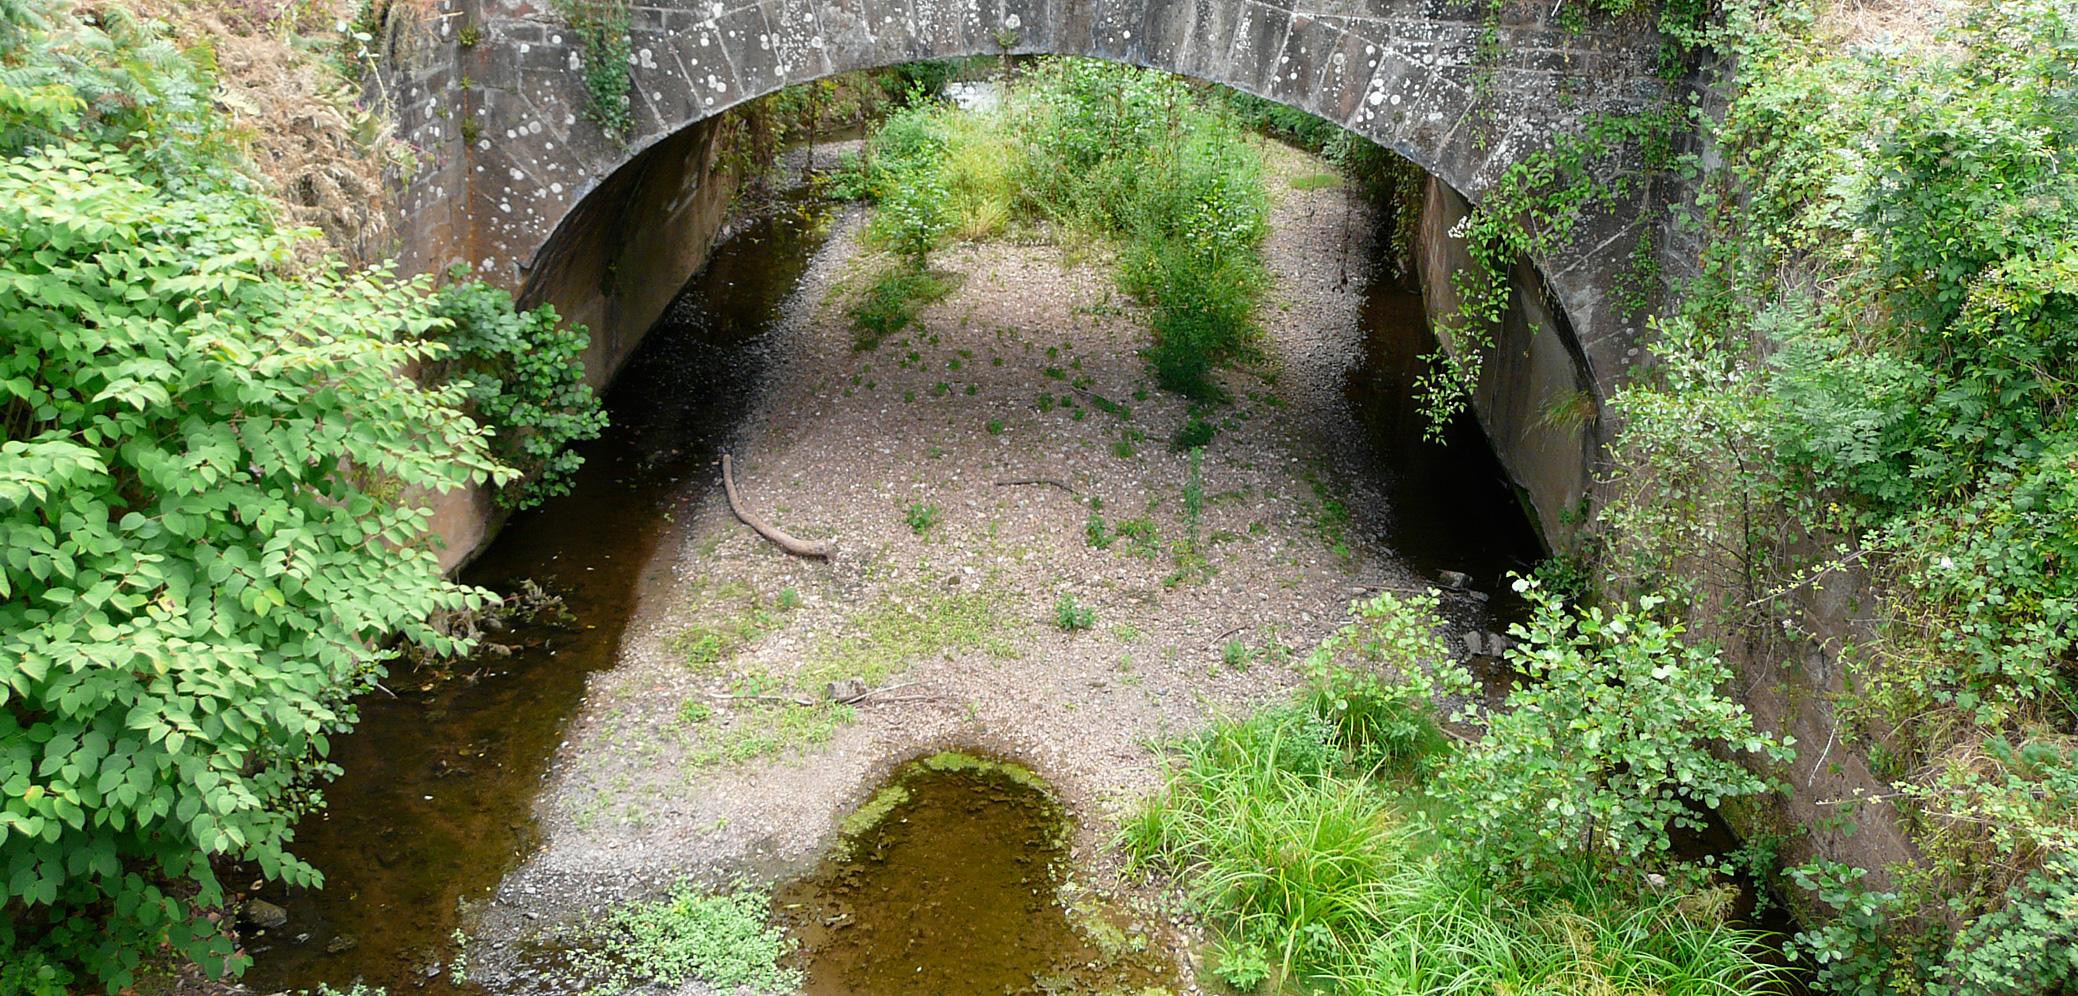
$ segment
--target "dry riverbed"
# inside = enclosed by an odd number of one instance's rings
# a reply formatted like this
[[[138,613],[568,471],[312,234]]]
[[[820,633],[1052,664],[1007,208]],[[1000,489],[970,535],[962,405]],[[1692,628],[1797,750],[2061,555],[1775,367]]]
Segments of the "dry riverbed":
[[[979,750],[1021,762],[1051,782],[1078,821],[1080,875],[1104,887],[1117,885],[1104,845],[1120,816],[1160,782],[1158,743],[1289,694],[1303,654],[1339,623],[1349,600],[1370,589],[1422,583],[1376,542],[1377,502],[1345,491],[1338,455],[1354,432],[1339,385],[1358,359],[1369,208],[1335,188],[1295,190],[1290,181],[1325,170],[1315,159],[1270,146],[1274,210],[1267,257],[1277,280],[1264,305],[1265,361],[1226,378],[1235,402],[1212,413],[1220,429],[1192,480],[1191,458],[1167,445],[1189,416],[1186,403],[1153,387],[1136,352],[1148,341],[1144,314],[1118,292],[1106,258],[1044,242],[963,244],[932,257],[959,287],[873,351],[857,352],[845,304],[885,261],[859,244],[864,215],[845,211],[787,307],[760,402],[731,447],[744,501],[783,529],[838,546],[829,563],[791,558],[732,518],[718,492],[678,528],[668,580],[643,590],[614,669],[594,677],[538,803],[542,847],[498,889],[480,933],[491,972],[516,938],[599,903],[653,893],[677,878],[776,880],[813,865],[849,811],[897,764],[943,748]],[[1059,626],[1064,598],[1090,614],[1086,630]],[[872,690],[851,705],[824,701],[830,681],[846,696]]]

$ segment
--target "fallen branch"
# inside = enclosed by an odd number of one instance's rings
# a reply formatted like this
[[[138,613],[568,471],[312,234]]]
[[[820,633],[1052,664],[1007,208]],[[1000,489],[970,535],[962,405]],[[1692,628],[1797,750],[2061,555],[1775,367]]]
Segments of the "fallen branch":
[[[1080,497],[1079,491],[1066,483],[1054,478],[1032,478],[1028,479],[998,480],[993,483],[997,486],[1011,486],[1048,485],[1059,488],[1072,495]]]
[[[834,543],[827,541],[806,541],[792,536],[772,526],[746,508],[742,503],[733,482],[731,459],[728,453],[721,455],[725,491],[731,511],[740,520],[759,534],[793,556],[828,559],[836,552]]]

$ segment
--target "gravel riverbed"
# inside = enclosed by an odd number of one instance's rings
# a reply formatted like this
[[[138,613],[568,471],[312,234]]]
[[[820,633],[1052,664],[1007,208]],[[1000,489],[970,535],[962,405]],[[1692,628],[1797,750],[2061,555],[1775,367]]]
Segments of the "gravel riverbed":
[[[1235,402],[1212,414],[1221,431],[1201,456],[1202,511],[1193,527],[1184,497],[1191,459],[1167,444],[1190,415],[1186,402],[1153,386],[1137,351],[1149,341],[1144,312],[1119,292],[1103,251],[1036,240],[960,244],[931,258],[959,287],[873,351],[856,351],[845,303],[887,260],[861,245],[864,212],[845,209],[787,305],[757,406],[730,446],[744,501],[783,529],[838,545],[830,562],[792,559],[736,521],[717,492],[657,555],[671,563],[641,594],[613,669],[594,676],[537,803],[542,845],[482,910],[480,973],[513,973],[521,938],[603,903],[656,892],[677,878],[777,880],[813,865],[849,812],[899,763],[944,748],[980,750],[1021,762],[1049,780],[1076,819],[1081,877],[1123,891],[1105,845],[1122,814],[1160,783],[1159,743],[1290,694],[1302,655],[1339,623],[1350,600],[1372,589],[1425,584],[1377,541],[1386,509],[1341,459],[1356,431],[1340,385],[1362,356],[1361,295],[1374,258],[1372,208],[1338,189],[1294,190],[1291,180],[1325,170],[1319,161],[1273,144],[1266,147],[1274,208],[1266,255],[1275,283],[1263,303],[1263,362],[1223,376]],[[819,696],[801,675],[850,677],[847,666],[871,667],[881,690],[850,707],[792,710],[768,697]],[[1066,633],[1055,622],[1064,595],[1094,614],[1090,628]],[[1205,563],[1194,571],[1175,551],[1194,532]],[[1100,550],[1088,538],[1093,510],[1117,538]],[[1116,533],[1135,519],[1151,525],[1153,541]],[[912,508],[935,508],[935,523],[912,529]],[[1233,640],[1248,651],[1238,666],[1222,651]]]

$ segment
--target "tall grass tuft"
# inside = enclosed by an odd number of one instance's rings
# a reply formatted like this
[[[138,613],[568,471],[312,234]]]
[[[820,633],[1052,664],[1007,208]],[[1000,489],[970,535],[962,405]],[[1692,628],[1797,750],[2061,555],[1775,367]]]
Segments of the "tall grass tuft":
[[[926,256],[949,239],[977,240],[999,236],[1020,223],[1042,224],[1066,244],[1105,243],[1117,247],[1121,288],[1150,307],[1153,341],[1144,354],[1159,384],[1200,401],[1224,400],[1215,371],[1252,357],[1257,333],[1253,315],[1268,278],[1259,254],[1269,215],[1260,156],[1222,106],[1194,92],[1175,76],[1087,60],[1060,59],[1043,61],[1012,86],[994,111],[971,113],[932,103],[918,103],[890,117],[873,137],[865,165],[844,183],[872,197],[879,205],[867,234],[874,243],[903,255],[921,272]]]
[[[1219,931],[1214,972],[1253,979],[1255,965],[1267,964],[1288,983],[1358,994],[1510,994],[1514,996],[1725,996],[1784,992],[1782,971],[1772,965],[1768,935],[1728,926],[1716,893],[1650,892],[1582,869],[1534,889],[1503,892],[1484,872],[1441,848],[1416,784],[1377,780],[1352,764],[1348,730],[1318,709],[1335,696],[1315,694],[1304,703],[1276,706],[1243,720],[1223,722],[1176,747],[1164,790],[1127,821],[1120,842],[1135,867],[1162,867],[1183,879],[1188,897]]]

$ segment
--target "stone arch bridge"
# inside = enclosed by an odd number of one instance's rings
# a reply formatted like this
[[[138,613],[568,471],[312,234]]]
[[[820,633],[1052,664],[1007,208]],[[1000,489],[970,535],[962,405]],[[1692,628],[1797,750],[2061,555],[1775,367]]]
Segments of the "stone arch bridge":
[[[713,124],[726,109],[791,85],[855,69],[978,54],[1070,54],[1151,67],[1244,90],[1341,124],[1412,161],[1432,174],[1422,256],[1432,313],[1453,309],[1446,271],[1465,257],[1448,231],[1504,170],[1596,112],[1640,109],[1660,99],[1659,39],[1645,23],[1628,20],[1575,29],[1556,23],[1562,8],[1521,0],[1502,11],[1496,36],[1482,46],[1484,1],[1413,0],[630,0],[632,128],[616,140],[585,117],[584,45],[555,0],[438,0],[423,17],[397,16],[385,32],[379,87],[424,161],[403,195],[400,252],[408,266],[428,270],[466,261],[531,304],[545,300],[594,330],[593,377],[603,383],[700,263],[722,221],[729,187],[717,173]],[[1475,405],[1501,457],[1552,533],[1586,490],[1597,430],[1540,415],[1578,398],[1603,399],[1633,355],[1639,332],[1610,291],[1629,270],[1637,235],[1656,222],[1634,201],[1593,217],[1561,252],[1517,266],[1515,303]]]

